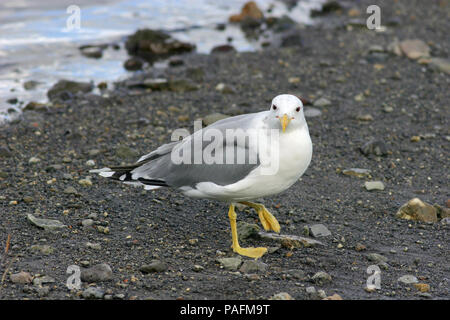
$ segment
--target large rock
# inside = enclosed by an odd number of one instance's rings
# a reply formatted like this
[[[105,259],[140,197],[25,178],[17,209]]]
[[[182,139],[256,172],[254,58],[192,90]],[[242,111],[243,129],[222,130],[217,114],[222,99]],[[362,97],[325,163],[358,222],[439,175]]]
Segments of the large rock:
[[[90,268],[81,270],[81,274],[80,276],[82,281],[92,283],[90,282],[95,282],[106,281],[111,280],[113,277],[113,273],[111,268],[108,264],[104,263],[90,267],[92,268]]]
[[[257,4],[253,1],[248,1],[242,8],[241,12],[238,14],[233,15],[229,17],[229,22],[235,23],[239,23],[242,22],[247,19],[261,20],[263,17],[263,12],[258,8]]]
[[[417,198],[413,198],[401,207],[398,211],[396,215],[399,218],[410,220],[426,222],[438,222],[437,209],[433,206],[423,202]]]
[[[195,49],[195,45],[179,41],[173,38],[169,35],[163,32],[149,29],[143,29],[138,31],[127,39],[125,46],[128,52],[132,56],[138,56],[151,63],[152,63],[158,60],[166,58],[172,55],[193,51]]]
[[[28,221],[34,225],[38,227],[42,228],[46,230],[55,230],[62,229],[66,227],[67,226],[57,220],[49,219],[36,218],[33,214],[28,214],[27,217]]]
[[[73,95],[79,92],[83,93],[87,93],[93,90],[93,84],[84,82],[78,82],[67,80],[60,80],[48,90],[47,95],[50,100],[53,100],[59,98],[66,101],[68,97],[69,99]]]

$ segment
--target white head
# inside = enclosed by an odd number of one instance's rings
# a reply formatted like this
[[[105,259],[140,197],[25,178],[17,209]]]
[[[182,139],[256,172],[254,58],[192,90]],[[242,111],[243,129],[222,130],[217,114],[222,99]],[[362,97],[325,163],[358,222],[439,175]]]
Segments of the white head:
[[[284,132],[303,126],[306,122],[303,111],[303,105],[300,99],[293,95],[287,94],[283,94],[275,97],[272,101],[269,117],[268,119],[273,127],[278,127]]]

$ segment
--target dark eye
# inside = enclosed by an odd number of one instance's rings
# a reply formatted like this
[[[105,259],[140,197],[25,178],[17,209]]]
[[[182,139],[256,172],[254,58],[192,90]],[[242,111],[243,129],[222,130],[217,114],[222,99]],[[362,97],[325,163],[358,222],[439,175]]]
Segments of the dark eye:
[[[275,105],[272,106],[273,110],[277,110],[277,106]]]
[[[297,107],[296,110],[298,113],[301,109],[301,107]]]

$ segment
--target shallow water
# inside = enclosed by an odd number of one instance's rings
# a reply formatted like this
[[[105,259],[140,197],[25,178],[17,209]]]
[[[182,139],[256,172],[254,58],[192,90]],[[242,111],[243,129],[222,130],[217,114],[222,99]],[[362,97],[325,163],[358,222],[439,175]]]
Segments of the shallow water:
[[[227,25],[226,31],[215,30],[217,24],[226,22],[230,14],[239,13],[246,0],[108,0],[78,0],[77,4],[80,10],[80,28],[68,29],[67,22],[77,21],[70,18],[72,12],[67,12],[68,7],[73,4],[74,0],[1,0],[0,5],[0,123],[12,119],[18,115],[20,109],[29,101],[46,102],[46,91],[59,79],[69,79],[77,81],[92,81],[96,84],[103,81],[112,82],[123,78],[130,74],[122,67],[127,55],[125,49],[115,50],[109,47],[103,53],[103,58],[93,59],[82,56],[78,48],[81,44],[93,44],[119,42],[126,36],[141,28],[161,29],[170,32],[172,36],[181,40],[196,44],[198,53],[209,53],[214,46],[227,43],[227,37],[233,37],[232,45],[239,51],[252,51],[260,49],[259,43],[247,40],[239,27]],[[299,23],[308,24],[312,22],[309,15],[311,9],[320,7],[323,0],[303,0],[289,12],[284,3],[276,0],[256,0],[258,5],[264,12],[272,6],[272,16],[280,16],[286,14]],[[34,90],[24,90],[23,83],[30,80],[40,82]],[[11,104],[6,101],[12,98],[16,98],[20,101],[16,104]]]

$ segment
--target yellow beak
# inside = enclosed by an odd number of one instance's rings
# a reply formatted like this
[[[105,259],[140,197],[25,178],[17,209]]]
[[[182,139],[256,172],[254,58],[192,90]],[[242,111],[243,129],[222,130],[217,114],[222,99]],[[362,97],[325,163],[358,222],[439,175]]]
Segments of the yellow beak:
[[[287,114],[284,114],[282,118],[280,118],[281,125],[282,127],[282,131],[285,132],[286,128],[290,122],[291,120],[288,116]]]

